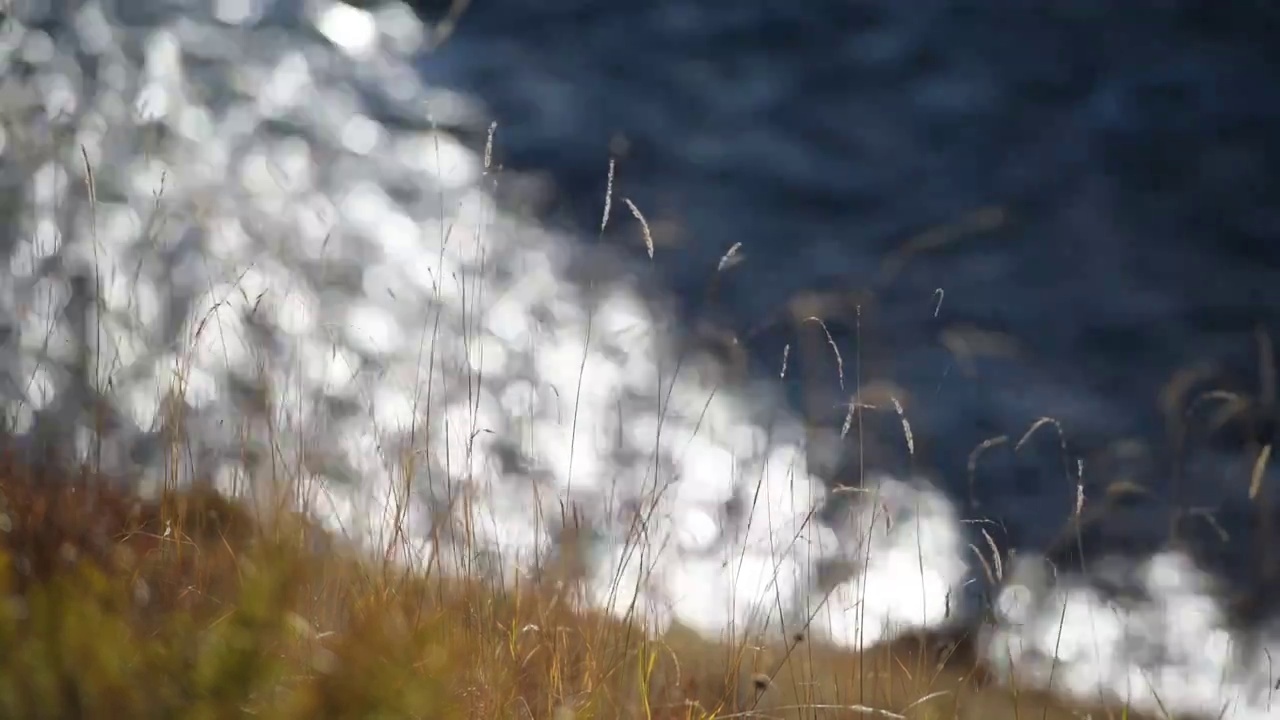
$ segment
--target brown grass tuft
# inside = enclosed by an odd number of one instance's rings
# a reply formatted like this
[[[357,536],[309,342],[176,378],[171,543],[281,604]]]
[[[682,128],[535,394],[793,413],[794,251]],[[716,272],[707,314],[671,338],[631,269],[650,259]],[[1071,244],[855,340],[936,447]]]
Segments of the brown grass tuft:
[[[318,544],[309,539],[320,531],[295,515],[258,518],[243,505],[207,490],[172,491],[147,501],[92,473],[38,470],[6,450],[0,464],[0,718],[194,717],[341,718],[737,718],[1063,718],[1089,717],[1038,692],[1019,692],[993,684],[976,659],[967,635],[924,634],[855,654],[798,640],[793,647],[716,644],[678,628],[659,639],[648,639],[632,624],[573,610],[562,595],[539,587],[507,592],[475,580],[437,578],[369,565],[337,543]],[[1093,718],[1138,718],[1114,708],[1090,708]]]

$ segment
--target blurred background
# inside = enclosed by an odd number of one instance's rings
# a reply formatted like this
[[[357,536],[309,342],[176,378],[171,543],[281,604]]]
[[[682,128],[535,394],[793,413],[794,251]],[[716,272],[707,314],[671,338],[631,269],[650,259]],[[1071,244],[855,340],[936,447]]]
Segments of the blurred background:
[[[792,401],[817,426],[839,433],[856,390],[870,406],[851,419],[842,467],[827,462],[833,481],[856,485],[861,466],[926,472],[1013,548],[1053,548],[1061,558],[1102,550],[1146,554],[1174,540],[1255,592],[1278,582],[1267,541],[1280,487],[1264,451],[1276,438],[1274,357],[1280,321],[1280,6],[1262,1],[1062,2],[835,0],[724,2],[716,0],[475,0],[418,3],[416,11],[437,26],[442,45],[420,65],[425,80],[480,98],[498,124],[497,159],[508,169],[542,174],[548,192],[523,196],[541,216],[581,232],[584,241],[624,246],[678,292],[686,326],[742,361],[755,375],[780,374],[786,352]],[[632,199],[650,222],[657,253],[649,262],[638,225],[616,201],[610,229],[596,239],[610,156],[617,160],[615,195]],[[738,242],[737,264],[715,277],[721,257]],[[890,395],[900,401],[912,435],[909,448]]]

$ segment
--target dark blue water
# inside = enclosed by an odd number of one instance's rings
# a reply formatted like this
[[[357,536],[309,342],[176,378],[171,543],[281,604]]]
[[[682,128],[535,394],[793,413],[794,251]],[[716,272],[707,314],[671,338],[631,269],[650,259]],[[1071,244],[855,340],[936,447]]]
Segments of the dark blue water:
[[[475,0],[446,44],[422,65],[427,79],[482,97],[499,123],[499,158],[509,168],[547,172],[559,192],[548,213],[594,241],[611,150],[619,158],[617,189],[650,215],[659,245],[654,271],[680,294],[687,327],[709,323],[730,329],[745,342],[755,373],[778,373],[783,347],[791,343],[796,407],[817,423],[839,427],[857,361],[863,382],[888,381],[900,388],[914,432],[916,455],[907,458],[896,416],[873,413],[862,430],[870,461],[898,470],[909,464],[932,474],[976,515],[1000,519],[1004,541],[1019,546],[1049,544],[1074,506],[1079,459],[1089,507],[1101,507],[1120,481],[1146,489],[1086,533],[1091,542],[1146,552],[1176,534],[1200,538],[1199,553],[1259,571],[1268,513],[1257,511],[1280,487],[1249,500],[1250,466],[1260,446],[1278,438],[1262,365],[1280,337],[1280,8],[1267,2],[1075,2],[833,0],[730,2],[707,0]],[[1223,387],[1254,398],[1248,410],[1214,430],[1208,420],[1223,403],[1205,402],[1182,432],[1160,399],[1177,372],[1202,368],[1190,394]],[[789,302],[812,292],[846,360],[843,392],[824,342],[784,321]],[[911,238],[938,226],[961,223],[986,207],[988,221],[900,260]],[[1059,419],[1069,438],[1066,458],[1052,428],[1045,428],[1015,454],[1013,443],[1041,415]],[[603,240],[643,253],[638,233],[623,208]],[[737,241],[746,259],[706,292],[717,261]],[[971,484],[967,462],[974,446],[998,434],[1012,440],[985,453]],[[998,350],[966,361],[957,351],[966,342]],[[1223,537],[1193,506],[1215,513],[1231,539]]]

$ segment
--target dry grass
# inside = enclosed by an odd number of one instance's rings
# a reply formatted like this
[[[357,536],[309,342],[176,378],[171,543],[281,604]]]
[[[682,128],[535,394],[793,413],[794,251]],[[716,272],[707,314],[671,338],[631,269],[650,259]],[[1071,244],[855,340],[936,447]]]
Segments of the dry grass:
[[[885,717],[982,719],[1090,717],[1038,694],[990,685],[963,637],[920,636],[855,654],[801,642],[791,648],[717,645],[678,630],[654,641],[628,623],[571,611],[563,596],[545,587],[505,592],[476,581],[447,579],[371,565],[336,543],[316,543],[318,530],[291,513],[264,520],[224,497],[196,490],[168,492],[160,501],[142,501],[89,472],[37,470],[9,451],[0,466],[0,580],[0,718],[221,718],[536,718]],[[1128,717],[1119,710],[1092,709],[1092,718]]]
[[[207,490],[166,488],[158,501],[132,496],[130,478],[103,478],[90,469],[37,465],[7,448],[0,457],[0,718],[85,718],[516,718],[894,718],[1000,720],[1007,718],[1138,718],[1123,708],[1069,707],[1042,694],[990,683],[966,636],[919,635],[856,653],[799,641],[789,646],[720,645],[678,628],[660,638],[648,638],[635,623],[577,611],[561,589],[532,583],[515,590],[371,561],[290,511],[269,515]],[[834,352],[843,389],[844,360],[817,312],[808,314]],[[624,200],[642,228],[650,257],[655,243],[641,211]],[[850,391],[861,398],[860,358],[854,357]],[[611,164],[602,230],[609,220],[613,178]],[[913,452],[909,426],[896,398],[892,399]]]

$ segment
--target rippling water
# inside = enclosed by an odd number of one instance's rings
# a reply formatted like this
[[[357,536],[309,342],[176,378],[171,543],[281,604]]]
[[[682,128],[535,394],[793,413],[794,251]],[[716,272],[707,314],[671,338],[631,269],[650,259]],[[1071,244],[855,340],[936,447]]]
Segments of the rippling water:
[[[996,435],[1018,437],[1042,415],[1060,420],[1071,444],[1068,466],[1083,457],[1090,498],[1119,480],[1141,484],[1159,497],[1108,531],[1107,543],[1146,553],[1165,541],[1175,506],[1220,506],[1241,533],[1258,520],[1246,499],[1252,460],[1277,431],[1258,347],[1274,351],[1280,308],[1280,97],[1270,90],[1280,75],[1280,13],[1265,3],[1019,3],[830,1],[725,5],[702,0],[534,2],[499,0],[471,6],[443,48],[420,65],[426,77],[485,99],[500,124],[506,162],[549,173],[562,193],[554,206],[583,225],[598,211],[606,155],[625,137],[618,187],[662,222],[656,263],[681,294],[686,319],[709,317],[744,336],[760,372],[777,372],[785,344],[800,345],[797,332],[776,317],[798,295],[813,291],[830,301],[818,306],[848,358],[861,354],[864,381],[889,380],[901,389],[916,438],[918,464],[935,470],[957,498],[966,498],[970,450]],[[983,455],[978,508],[1004,521],[1015,543],[1041,544],[1076,494],[1051,432],[1016,459],[1002,445]],[[1192,368],[1204,371],[1176,415],[1197,392],[1223,388],[1261,398],[1259,413],[1212,438],[1198,418],[1183,451],[1171,440],[1162,392]],[[809,418],[839,426],[844,414],[834,361],[825,361],[817,376],[809,375]],[[708,305],[704,289],[721,253],[740,241],[744,258]],[[1232,562],[1254,574],[1249,543],[1233,543]],[[1004,221],[962,231],[990,207],[1004,212]],[[921,245],[911,240],[937,226],[960,227]],[[619,231],[615,242],[643,253],[634,231]],[[1180,461],[1188,479],[1171,484]]]
[[[12,431],[155,483],[165,474],[212,479],[229,492],[270,493],[270,476],[299,477],[312,510],[377,552],[397,526],[400,558],[511,580],[557,559],[569,515],[586,523],[583,558],[588,601],[622,614],[633,594],[651,630],[679,622],[712,637],[754,629],[780,634],[812,615],[815,637],[850,646],[969,617],[983,574],[962,518],[998,516],[1020,553],[990,590],[997,612],[983,651],[1045,681],[1086,697],[1103,690],[1145,706],[1240,718],[1270,716],[1274,631],[1233,625],[1221,590],[1183,554],[1156,550],[1153,513],[1180,503],[1159,465],[1132,481],[1160,480],[1154,501],[1107,514],[1101,548],[1147,543],[1130,561],[1098,554],[1090,573],[1050,577],[1034,552],[1085,497],[1090,509],[1112,476],[1076,473],[1076,454],[1105,438],[1150,432],[1147,395],[1165,381],[1156,363],[1249,354],[1254,300],[1271,292],[1261,254],[1210,292],[1209,280],[1275,219],[1243,201],[1270,178],[1266,164],[1268,100],[1226,102],[1267,56],[1249,43],[1219,42],[1211,83],[1185,64],[1158,62],[1180,36],[1150,46],[1071,14],[1052,27],[1009,4],[1002,31],[1048,59],[1015,62],[981,17],[938,2],[904,11],[855,2],[824,12],[762,8],[699,14],[697,5],[517,7],[469,20],[438,54],[423,52],[430,34],[398,3],[366,11],[326,0],[270,4],[193,1],[27,5],[0,33],[5,282],[0,287],[3,419]],[[866,348],[854,347],[849,310],[817,303],[852,374],[845,389],[831,373],[796,408],[839,426],[855,381],[893,380],[914,432],[916,470],[938,474],[946,497],[887,451],[873,453],[861,487],[839,492],[831,471],[775,376],[782,345],[795,343],[797,373],[813,369],[827,338],[774,326],[752,336],[753,373],[733,373],[723,360],[688,353],[707,276],[734,241],[746,259],[721,275],[713,323],[745,331],[803,288],[879,291],[864,307]],[[1040,413],[1057,415],[1073,440],[1065,463],[1048,431],[1032,440],[1032,462],[983,465],[977,507],[967,504],[963,466],[975,442],[1001,432],[1016,438]],[[1007,223],[907,262],[886,282],[883,262],[904,236],[984,204],[1005,207]],[[534,192],[519,174],[497,177],[459,136],[484,137],[491,115],[499,120],[499,160],[548,172],[565,199],[560,220],[515,209]],[[1230,533],[1253,521],[1243,481],[1225,471],[1247,454],[1228,443],[1175,489],[1239,514]],[[1188,98],[1202,97],[1206,150],[1127,102],[1168,79]],[[1012,335],[1022,351],[966,365],[956,354],[957,322]],[[619,129],[627,136],[605,238],[593,241],[604,193],[605,150]],[[636,239],[623,196],[648,212],[659,240],[654,259],[617,250]],[[1119,81],[1084,61],[1111,47],[1136,53]],[[849,433],[905,446],[899,416]],[[1198,164],[1187,176],[1142,161],[1175,149]],[[1173,319],[1217,309],[1214,335]],[[1170,189],[1142,187],[1153,168]],[[1038,90],[1040,112],[1014,100]],[[1140,14],[1127,32],[1154,31]]]

